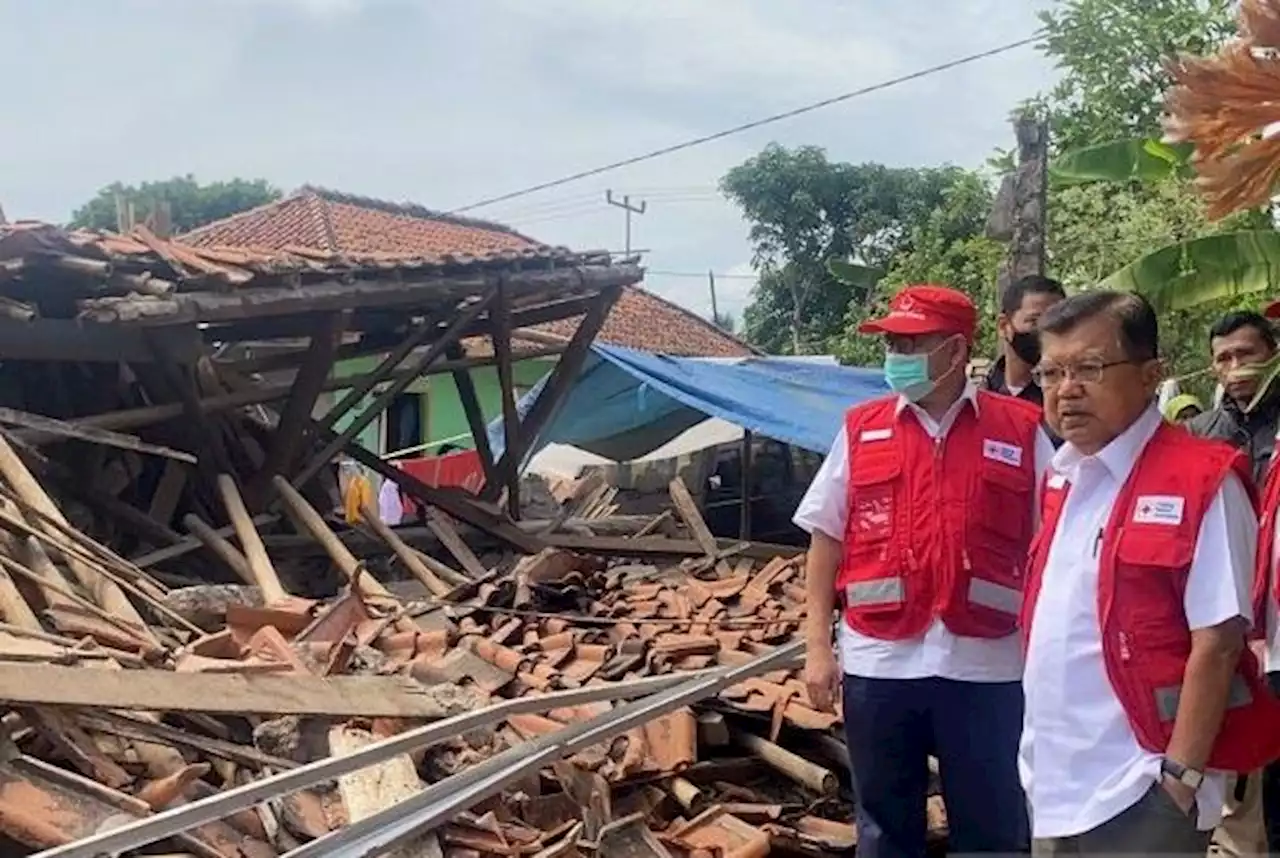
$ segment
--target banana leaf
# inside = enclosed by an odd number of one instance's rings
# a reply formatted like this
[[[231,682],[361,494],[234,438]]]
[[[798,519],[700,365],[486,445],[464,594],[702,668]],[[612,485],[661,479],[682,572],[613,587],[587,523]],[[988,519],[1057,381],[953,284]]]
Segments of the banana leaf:
[[[1189,160],[1193,150],[1192,145],[1183,143],[1169,144],[1151,138],[1134,138],[1099,144],[1063,153],[1050,162],[1050,181],[1057,187],[1094,182],[1157,181],[1175,176],[1184,177],[1194,174]]]
[[[829,259],[826,264],[829,272],[837,280],[848,285],[857,287],[867,290],[873,289],[882,277],[884,272],[876,268],[849,261],[837,259]]]
[[[1224,233],[1173,244],[1149,253],[1111,275],[1099,284],[1099,288],[1139,292],[1148,298],[1158,311],[1179,310],[1238,295],[1280,290],[1280,233],[1268,229]]]

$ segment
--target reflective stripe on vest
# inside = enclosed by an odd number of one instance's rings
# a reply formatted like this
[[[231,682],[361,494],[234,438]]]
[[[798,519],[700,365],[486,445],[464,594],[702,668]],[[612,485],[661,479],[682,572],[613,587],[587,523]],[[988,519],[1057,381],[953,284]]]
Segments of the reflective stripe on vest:
[[[972,578],[969,584],[968,591],[968,599],[970,603],[1015,616],[1019,614],[1023,596],[1020,590],[990,581],[978,578]]]
[[[905,583],[903,577],[887,577],[849,584],[845,590],[845,606],[867,607],[902,604],[905,600]],[[1019,613],[1023,594],[1017,589],[982,579],[974,578],[969,582],[967,595],[968,601],[972,604],[1015,616]]]
[[[900,604],[905,601],[905,585],[902,577],[888,577],[853,583],[846,587],[845,596],[847,606],[866,606]]]
[[[1157,688],[1154,692],[1158,713],[1161,721],[1170,722],[1175,720],[1180,700],[1181,685],[1175,685]],[[1237,673],[1232,676],[1226,707],[1230,709],[1249,705],[1253,699],[1252,695],[1242,676]]]

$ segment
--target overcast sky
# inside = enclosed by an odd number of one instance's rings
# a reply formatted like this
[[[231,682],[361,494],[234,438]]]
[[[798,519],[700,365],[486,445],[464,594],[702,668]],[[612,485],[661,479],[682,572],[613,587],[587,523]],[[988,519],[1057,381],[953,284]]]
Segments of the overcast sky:
[[[9,217],[62,221],[100,186],[193,173],[201,180],[260,176],[287,191],[305,183],[446,210],[831,96],[1031,35],[1044,0],[358,0],[0,0],[0,204]],[[701,313],[710,308],[705,271],[718,271],[721,308],[739,314],[751,285],[746,225],[715,188],[723,173],[770,142],[823,145],[834,159],[905,166],[979,165],[994,148],[1010,145],[1008,111],[1052,82],[1052,68],[1030,47],[641,165],[471,212],[508,223],[544,241],[583,248],[622,248],[623,213],[604,204],[605,189],[648,200],[648,212],[634,221],[633,247],[648,249],[649,287]]]

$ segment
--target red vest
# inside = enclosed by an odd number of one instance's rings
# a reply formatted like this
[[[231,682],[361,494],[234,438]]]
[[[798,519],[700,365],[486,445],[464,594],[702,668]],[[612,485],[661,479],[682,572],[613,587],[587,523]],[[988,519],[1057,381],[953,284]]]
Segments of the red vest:
[[[1280,599],[1280,576],[1273,576],[1272,570],[1274,555],[1275,526],[1280,505],[1280,440],[1272,460],[1277,466],[1268,469],[1263,485],[1259,507],[1260,516],[1254,582],[1254,610],[1255,614],[1254,637],[1262,639],[1266,634],[1266,601],[1269,581],[1275,598]]]
[[[904,640],[922,636],[937,617],[956,635],[993,639],[1014,633],[1021,599],[1025,558],[1032,534],[1036,436],[1041,410],[1031,403],[979,390],[976,409],[963,405],[944,440],[935,443],[909,410],[898,415],[898,397],[883,398],[852,408],[845,417],[849,459],[848,514],[843,544],[843,558],[837,582],[849,626],[863,635],[886,640]]]
[[[1193,437],[1184,430],[1162,422],[1140,456],[1119,494],[1099,544],[1098,609],[1104,661],[1108,677],[1141,747],[1154,753],[1163,753],[1171,737],[1191,639],[1184,612],[1184,594],[1202,520],[1226,476],[1233,471],[1251,488],[1251,473],[1247,458],[1224,443]],[[1232,683],[1225,717],[1207,766],[1226,771],[1250,771],[1280,756],[1280,702],[1268,691],[1252,652],[1246,646]],[[1043,525],[1032,549],[1023,619],[1024,641],[1028,641],[1043,574],[1069,486],[1059,479],[1048,479],[1043,490]]]

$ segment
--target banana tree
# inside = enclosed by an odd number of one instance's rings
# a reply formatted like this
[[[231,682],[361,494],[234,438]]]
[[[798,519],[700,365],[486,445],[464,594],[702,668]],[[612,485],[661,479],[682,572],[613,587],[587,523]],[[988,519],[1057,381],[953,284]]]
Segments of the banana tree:
[[[1134,138],[1107,142],[1063,153],[1050,163],[1050,180],[1056,188],[1091,182],[1144,182],[1159,181],[1171,178],[1188,178],[1194,175],[1190,160],[1193,148],[1190,144],[1171,144],[1150,138]]]
[[[1099,285],[1103,288],[1136,291],[1146,296],[1159,311],[1188,309],[1225,298],[1280,289],[1280,234],[1270,229],[1231,231],[1177,242],[1155,249],[1107,277]],[[1049,167],[1053,187],[1067,187],[1091,182],[1146,183],[1195,177],[1190,143],[1167,143],[1146,137],[1108,142],[1060,154]]]

